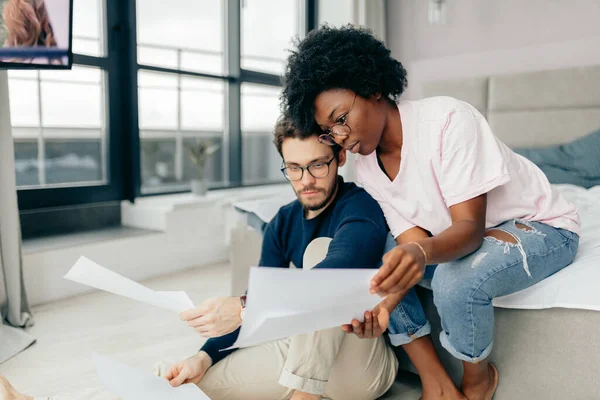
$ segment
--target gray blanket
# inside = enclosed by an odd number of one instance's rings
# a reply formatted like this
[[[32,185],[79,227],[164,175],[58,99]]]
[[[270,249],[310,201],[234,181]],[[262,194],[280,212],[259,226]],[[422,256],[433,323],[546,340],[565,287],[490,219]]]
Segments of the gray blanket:
[[[515,152],[527,158],[535,163],[546,175],[552,184],[571,184],[587,188],[598,185],[600,185],[600,129],[586,136],[566,144],[539,149],[517,149]]]

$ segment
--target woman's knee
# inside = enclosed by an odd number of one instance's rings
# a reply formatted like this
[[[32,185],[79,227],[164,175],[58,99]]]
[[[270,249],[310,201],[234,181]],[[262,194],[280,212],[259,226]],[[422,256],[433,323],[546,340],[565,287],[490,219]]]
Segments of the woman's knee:
[[[480,284],[480,280],[477,274],[465,274],[460,272],[460,269],[466,267],[459,262],[445,264],[438,266],[432,281],[432,289],[434,296],[434,302],[436,306],[442,314],[444,311],[461,309],[466,304],[475,300],[480,301],[492,301],[487,294],[481,291]],[[474,262],[472,259],[468,261]]]
[[[438,265],[431,283],[431,287],[434,294],[435,305],[439,307],[443,305],[458,301],[459,297],[463,297],[463,292],[466,285],[458,279],[456,268],[454,268],[454,263]]]

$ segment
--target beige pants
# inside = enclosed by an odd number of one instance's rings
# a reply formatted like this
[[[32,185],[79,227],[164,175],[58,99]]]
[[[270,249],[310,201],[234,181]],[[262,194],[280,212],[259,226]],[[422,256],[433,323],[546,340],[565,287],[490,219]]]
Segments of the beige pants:
[[[333,400],[375,399],[383,395],[393,384],[398,370],[398,362],[392,349],[386,343],[383,337],[375,339],[360,339],[353,335],[346,334],[339,327],[271,342],[261,345],[236,351],[212,367],[198,386],[213,400],[227,399],[262,400],[290,399],[295,390],[303,392],[322,395]]]

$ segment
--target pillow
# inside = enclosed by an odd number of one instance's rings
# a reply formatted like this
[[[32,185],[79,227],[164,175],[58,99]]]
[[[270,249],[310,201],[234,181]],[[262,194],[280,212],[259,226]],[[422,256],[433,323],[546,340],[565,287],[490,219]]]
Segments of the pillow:
[[[516,149],[515,152],[525,157],[535,163],[546,175],[552,184],[570,184],[588,188],[593,186],[600,185],[600,130],[566,144],[538,149]]]

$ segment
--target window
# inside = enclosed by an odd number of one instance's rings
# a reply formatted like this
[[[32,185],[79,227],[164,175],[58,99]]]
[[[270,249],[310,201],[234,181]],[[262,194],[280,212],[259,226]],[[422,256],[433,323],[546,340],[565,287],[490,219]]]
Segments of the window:
[[[74,0],[73,15],[73,52],[77,54],[81,54],[98,57],[105,56],[105,44],[103,32],[104,33],[105,17],[103,0]]]
[[[229,187],[229,180],[225,173],[228,167],[228,155],[225,138],[225,120],[229,117],[225,112],[226,81],[224,77],[227,66],[225,60],[225,1],[205,0],[193,0],[179,1],[170,5],[168,15],[163,12],[162,0],[137,1],[138,104],[140,137],[141,187],[142,194],[164,193],[190,190],[190,180],[198,179],[197,167],[190,157],[191,149],[200,142],[219,146],[219,150],[211,156],[204,167],[204,176],[208,181],[210,187]],[[173,33],[165,36],[164,31]]]
[[[326,23],[338,27],[351,23],[354,23],[354,15],[355,9],[354,4],[355,4],[354,0],[327,0],[327,1],[318,1],[318,17],[319,25]]]
[[[40,185],[40,173],[38,159],[39,155],[38,150],[39,148],[37,139],[15,138],[14,144],[15,150],[16,183],[18,187],[32,186],[36,186]]]
[[[180,0],[168,2],[168,8],[164,0],[142,0],[137,2],[137,48],[139,64],[156,66],[179,70],[202,72],[217,75],[223,75],[225,67],[224,60],[224,15],[225,5],[223,0]]]
[[[17,185],[21,187],[41,187],[49,185],[67,183],[77,184],[86,183],[100,183],[106,181],[106,130],[104,104],[104,82],[103,75],[100,69],[75,66],[72,71],[9,71],[9,85],[11,108],[11,116],[15,146]]]
[[[282,160],[273,143],[273,134],[274,122],[279,116],[279,97],[282,89],[276,87],[252,84],[243,84],[241,90],[241,121],[243,144],[243,183],[251,185],[277,182],[285,179],[280,171]]]
[[[204,175],[213,189],[284,181],[279,171],[281,159],[272,143],[272,131],[279,114],[279,97],[287,53],[295,36],[302,35],[316,20],[316,0],[180,0],[167,4],[161,0],[74,0],[73,33],[74,66],[71,71],[9,71],[9,84],[17,182],[20,208],[26,210],[118,201],[144,195],[189,191],[191,180],[198,178],[198,167],[188,155],[201,141],[217,147],[204,167]]]
[[[279,2],[260,0],[227,1],[197,0],[178,1],[166,14],[158,0],[137,1],[138,104],[141,172],[141,194],[148,194],[187,191],[190,187],[190,181],[198,177],[197,167],[189,157],[190,150],[200,142],[218,146],[218,151],[208,159],[204,174],[210,187],[217,188],[278,182],[282,180],[279,168],[281,160],[272,143],[272,130],[279,113],[280,76],[283,72],[287,55],[286,51],[291,45],[293,37],[305,31],[305,2],[300,0],[287,0]]]
[[[107,148],[106,84],[105,73],[102,69],[93,66],[76,65],[69,71],[9,70],[9,96],[11,107],[11,118],[15,149],[15,163],[18,189],[57,188],[66,185],[100,185],[108,183],[107,168],[108,155]],[[74,6],[74,35],[74,48],[90,54],[102,54],[103,42],[99,20],[102,13],[99,1],[87,0],[76,0]]]
[[[226,161],[223,150],[224,144],[223,136],[224,126],[224,93],[225,85],[223,81],[191,77],[178,74],[170,74],[141,71],[138,76],[139,110],[139,121],[141,144],[142,193],[150,193],[187,190],[192,179],[196,179],[196,168],[189,156],[190,150],[198,140],[203,140],[219,146],[219,151],[208,161],[206,178],[211,186],[225,186],[224,177],[222,172]]]
[[[279,75],[283,74],[288,50],[292,44],[292,39],[305,30],[305,21],[299,21],[302,14],[302,3],[298,0],[246,0],[242,2],[241,39],[241,67],[248,70],[252,70]]]

